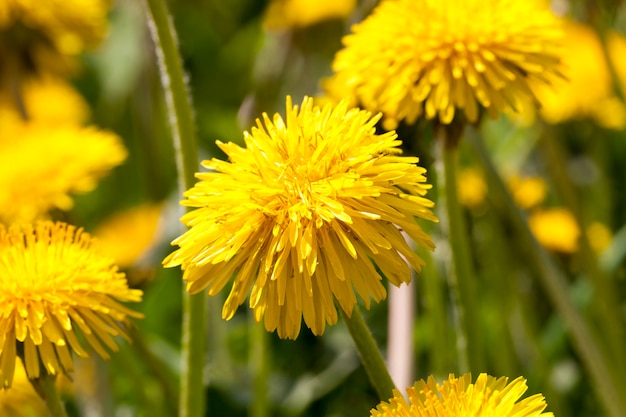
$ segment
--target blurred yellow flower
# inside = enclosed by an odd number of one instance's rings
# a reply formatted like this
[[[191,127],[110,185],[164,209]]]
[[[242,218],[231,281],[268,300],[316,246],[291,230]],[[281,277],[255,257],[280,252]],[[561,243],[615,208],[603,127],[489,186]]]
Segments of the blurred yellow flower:
[[[12,226],[8,228],[0,224],[0,386],[11,387],[14,377],[16,356],[22,357],[28,378],[38,378],[44,371],[49,374],[66,373],[73,369],[72,351],[81,356],[88,356],[77,339],[78,329],[93,349],[103,358],[108,358],[109,354],[102,344],[115,352],[118,348],[113,337],[126,334],[121,324],[129,317],[142,317],[118,302],[141,302],[142,291],[129,289],[124,274],[119,272],[112,259],[102,255],[96,249],[90,236],[74,226],[46,221],[30,225]]]
[[[626,95],[626,59],[623,58],[626,56],[626,37],[619,33],[614,31],[610,31],[606,39],[607,45],[607,51],[624,95]]]
[[[488,189],[482,172],[478,168],[465,168],[459,173],[457,181],[457,190],[459,202],[463,205],[470,208],[475,208],[479,206],[484,202]]]
[[[194,293],[208,287],[208,293],[215,296],[232,278],[233,283],[221,315],[229,320],[250,294],[250,305],[258,322],[264,318],[267,331],[277,330],[280,338],[296,338],[300,332],[302,318],[315,335],[323,334],[326,323],[334,324],[338,319],[334,299],[349,316],[359,295],[369,309],[370,297],[377,302],[386,296],[381,274],[395,285],[411,281],[411,270],[407,263],[419,272],[423,262],[406,242],[401,230],[423,247],[435,248],[430,238],[414,220],[419,219],[436,220],[430,209],[435,205],[424,197],[430,187],[426,182],[425,170],[417,165],[418,157],[402,157],[396,132],[377,134],[375,126],[380,117],[361,110],[348,108],[347,102],[321,108],[314,106],[311,98],[305,98],[301,106],[293,105],[288,96],[286,106],[286,120],[277,114],[271,119],[265,114],[244,138],[246,147],[218,142],[219,147],[229,156],[230,162],[215,159],[203,162],[204,167],[213,171],[197,174],[199,182],[185,194],[183,205],[198,208],[183,216],[182,220],[190,229],[172,243],[181,247],[164,260],[165,267],[182,266],[188,291]]]
[[[34,389],[27,377],[21,360],[16,358],[14,380],[10,388],[4,389],[0,389],[0,417],[45,417],[48,413],[44,402]]]
[[[122,268],[131,267],[155,240],[162,208],[162,204],[144,204],[119,213],[112,216],[99,226],[93,233],[98,240],[102,253],[112,256],[116,264]]]
[[[552,208],[533,211],[528,220],[530,228],[539,243],[548,249],[558,252],[565,253],[573,253],[577,251],[578,247],[578,240],[580,236],[580,230],[577,222],[573,214],[568,210],[564,208]]]
[[[549,123],[555,124],[576,118],[589,117],[593,119],[600,125],[607,128],[620,129],[626,125],[626,107],[615,95],[611,73],[604,54],[600,38],[594,29],[584,24],[568,21],[564,26],[563,55],[562,53],[564,79],[557,80],[550,86],[539,85],[536,89],[537,95],[542,105],[541,112],[542,117]],[[620,58],[615,63],[623,61],[626,48],[622,48]]]
[[[55,124],[82,124],[87,120],[90,111],[87,103],[77,91],[68,83],[61,78],[51,77],[33,78],[25,81],[22,87],[23,101],[29,119],[42,123]],[[12,123],[21,123],[23,120],[14,102],[12,95],[5,91],[0,96],[0,127]]]
[[[310,26],[323,21],[335,18],[347,18],[356,6],[356,0],[272,0],[267,8],[264,19],[264,27],[269,30],[299,28]]]
[[[68,68],[66,57],[76,55],[99,44],[106,32],[109,0],[1,0],[0,5],[0,60],[3,64],[3,69],[7,71],[7,65],[20,72],[27,70],[34,71],[44,70],[51,71],[61,71]]]
[[[427,381],[421,380],[417,382],[411,387],[407,388],[408,402],[398,390],[394,390],[394,397],[387,402],[381,402],[376,408],[371,410],[370,417],[436,417],[469,417],[479,416],[502,417],[553,417],[552,412],[543,412],[547,405],[542,394],[535,394],[519,401],[527,389],[526,380],[520,376],[507,384],[508,378],[504,377],[496,378],[483,373],[478,376],[476,383],[472,383],[471,374],[466,374],[458,378],[451,374],[442,384],[437,383],[431,375]]]
[[[515,175],[508,179],[508,186],[516,203],[523,209],[529,209],[541,203],[546,197],[548,189],[547,185],[544,179],[540,177],[522,177]]]
[[[613,234],[610,228],[603,224],[598,222],[592,222],[587,228],[587,233],[590,244],[592,248],[596,253],[600,253],[610,245],[613,239]]]
[[[23,29],[36,31],[40,37],[45,37],[55,45],[60,52],[67,54],[76,54],[81,52],[86,48],[96,46],[102,39],[106,31],[107,23],[106,17],[108,12],[109,1],[103,0],[3,0],[0,4],[0,31],[8,31],[17,26],[25,28]]]
[[[457,109],[463,111],[468,122],[476,122],[483,107],[494,118],[502,111],[522,111],[525,104],[536,101],[531,89],[534,84],[548,82],[558,74],[558,39],[561,34],[560,23],[542,0],[500,0],[487,2],[475,0],[383,0],[368,18],[352,27],[353,33],[343,38],[345,47],[336,54],[332,67],[335,72],[333,81],[326,81],[327,95],[337,98],[351,97],[367,110],[384,113],[386,127],[393,128],[401,120],[412,123],[421,115],[448,125],[453,119]]]
[[[44,215],[53,208],[64,210],[70,209],[73,203],[70,193],[80,193],[92,190],[100,178],[126,158],[127,153],[119,137],[109,132],[67,125],[54,127],[33,122],[10,126],[0,130],[0,222],[8,223],[19,222],[29,222]]]

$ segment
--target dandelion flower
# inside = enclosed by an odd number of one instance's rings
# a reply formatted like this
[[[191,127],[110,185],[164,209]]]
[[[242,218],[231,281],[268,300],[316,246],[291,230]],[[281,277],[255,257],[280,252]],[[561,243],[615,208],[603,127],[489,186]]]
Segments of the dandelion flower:
[[[457,191],[459,202],[463,205],[470,208],[477,208],[482,205],[488,192],[488,188],[483,173],[479,169],[472,167],[461,170],[457,182]]]
[[[548,249],[558,252],[565,253],[573,253],[577,251],[578,247],[578,241],[581,232],[574,216],[569,210],[565,208],[558,207],[556,208],[545,209],[534,211],[530,216],[528,222],[531,230],[538,242]]]
[[[104,0],[46,0],[45,2],[29,0],[3,0],[0,4],[0,36],[11,34],[11,30],[21,29],[34,32],[28,39],[51,43],[61,52],[65,54],[76,54],[82,52],[84,48],[96,46],[104,36],[107,24],[108,2]]]
[[[22,86],[23,101],[30,120],[52,124],[82,124],[87,120],[89,113],[89,106],[83,98],[71,85],[61,78],[53,77],[42,77],[26,80]],[[5,91],[3,95],[0,91],[0,126],[5,126],[10,123],[21,123],[23,119],[15,105],[13,95]]]
[[[154,243],[159,233],[159,222],[162,211],[162,204],[143,204],[116,214],[105,220],[93,233],[98,240],[102,252],[110,255],[115,259],[115,263],[122,268],[130,267],[134,265]]]
[[[0,128],[0,222],[8,223],[19,222],[30,222],[45,215],[53,208],[64,210],[71,208],[73,201],[69,193],[83,193],[92,190],[99,179],[124,160],[127,153],[119,137],[109,132],[74,126],[63,126],[51,127],[47,124],[34,122]]]
[[[110,356],[103,345],[115,352],[118,348],[113,337],[126,334],[121,324],[129,317],[142,317],[136,313],[123,306],[118,302],[141,301],[141,290],[129,289],[124,274],[120,273],[110,258],[101,255],[96,249],[90,236],[74,226],[47,221],[29,225],[7,227],[0,225],[0,383],[4,388],[12,386],[16,356],[22,357],[28,378],[37,378],[43,373],[54,374],[70,372],[73,368],[72,351],[81,356],[87,356],[87,352],[79,342],[77,336],[80,331],[90,346],[102,357],[106,359]]]
[[[356,6],[356,0],[273,0],[270,3],[266,12],[264,23],[265,28],[270,30],[306,27],[329,19],[346,18],[353,11]]]
[[[542,105],[541,112],[542,117],[549,123],[554,124],[581,117],[590,117],[600,125],[607,128],[620,129],[626,125],[626,109],[623,103],[616,96],[613,87],[613,81],[600,38],[594,29],[584,24],[568,21],[564,26],[564,32],[562,62],[563,72],[566,79],[556,80],[552,86],[537,86],[536,93]],[[623,50],[620,56],[624,56]]]
[[[1,0],[0,5],[0,61],[3,65],[0,69],[0,77],[14,82],[22,78],[24,74],[40,73],[52,73],[65,74],[75,69],[77,64],[74,58],[79,54],[98,45],[105,35],[107,27],[108,0]]]
[[[180,247],[163,262],[169,267],[182,265],[188,291],[195,293],[207,287],[209,295],[215,295],[232,279],[232,286],[222,312],[224,319],[230,319],[249,294],[257,321],[264,320],[267,331],[277,330],[280,338],[296,338],[300,330],[302,318],[315,335],[323,334],[326,323],[333,324],[338,320],[334,300],[350,315],[359,295],[369,309],[370,297],[377,302],[386,296],[381,274],[395,285],[411,281],[411,272],[407,262],[418,272],[423,263],[405,241],[402,231],[424,247],[434,248],[430,238],[415,221],[419,218],[437,221],[431,211],[433,203],[424,197],[430,186],[426,184],[425,170],[417,165],[418,158],[400,156],[399,141],[395,132],[375,134],[375,125],[380,117],[358,109],[349,109],[346,102],[321,108],[314,106],[312,98],[305,98],[301,106],[293,106],[288,96],[286,106],[286,120],[277,114],[271,119],[265,114],[249,132],[244,133],[245,149],[233,143],[217,143],[229,158],[229,162],[215,159],[203,162],[203,166],[213,171],[198,174],[199,182],[185,193],[186,199],[181,204],[197,208],[181,218],[190,229],[172,243]]]
[[[462,110],[468,122],[477,122],[481,109],[486,109],[494,119],[503,110],[519,112],[526,103],[536,101],[530,86],[536,83],[545,83],[558,74],[558,40],[560,33],[558,21],[543,0],[518,1],[514,0],[500,0],[487,2],[475,0],[383,0],[370,16],[352,28],[352,33],[342,39],[345,47],[337,53],[332,65],[335,74],[327,84],[331,90],[326,93],[337,98],[350,96],[366,109],[384,113],[386,127],[393,128],[401,120],[412,123],[422,116],[448,124],[453,120],[457,109]]]
[[[592,222],[587,228],[587,233],[589,241],[591,247],[596,253],[600,254],[611,245],[613,238],[613,234],[610,228],[606,225],[602,223],[598,222]]]
[[[448,379],[441,384],[437,383],[431,375],[426,382],[422,380],[415,383],[413,387],[407,389],[408,401],[401,395],[399,391],[394,389],[394,397],[387,402],[381,402],[376,409],[371,410],[371,417],[393,417],[397,416],[410,417],[458,417],[481,416],[504,417],[553,417],[552,412],[543,412],[547,405],[542,394],[536,394],[518,401],[527,389],[526,380],[520,376],[509,383],[506,377],[496,378],[483,373],[479,375],[475,383],[472,383],[471,374],[466,374],[458,378],[451,374]]]
[[[529,209],[538,205],[545,199],[548,191],[548,186],[545,180],[538,176],[522,177],[515,175],[508,179],[508,186],[516,203],[523,209]]]

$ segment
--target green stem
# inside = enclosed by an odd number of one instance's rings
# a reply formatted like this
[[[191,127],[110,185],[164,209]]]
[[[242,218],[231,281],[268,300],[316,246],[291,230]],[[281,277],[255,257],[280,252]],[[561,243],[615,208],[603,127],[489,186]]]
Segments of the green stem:
[[[263,323],[257,323],[253,314],[250,314],[249,324],[250,338],[251,340],[249,352],[249,364],[251,372],[253,376],[253,396],[249,416],[252,417],[268,417],[269,413],[268,395],[269,373],[270,373],[268,356],[271,352],[267,349],[269,333],[265,329]]]
[[[468,371],[479,372],[485,371],[485,360],[483,352],[479,308],[476,302],[477,298],[475,283],[475,277],[470,249],[470,244],[463,210],[458,199],[456,179],[457,175],[458,141],[461,135],[461,131],[448,130],[448,126],[442,126],[437,137],[437,144],[440,149],[440,158],[441,162],[437,176],[439,191],[444,196],[443,201],[446,219],[442,223],[442,227],[447,226],[448,240],[450,244],[452,263],[452,269],[450,273],[450,279],[460,324],[460,331],[457,337],[457,345],[459,352],[459,370],[461,374]]]
[[[33,386],[45,402],[51,417],[68,417],[63,403],[60,397],[57,389],[54,375],[44,374],[38,378],[30,380]]]
[[[589,374],[597,394],[611,417],[626,417],[626,405],[616,389],[620,385],[614,380],[607,364],[585,318],[581,315],[568,295],[569,289],[566,277],[546,251],[538,243],[529,229],[525,217],[514,201],[502,179],[498,173],[482,141],[478,135],[473,135],[470,139],[476,150],[487,173],[492,179],[493,190],[504,203],[507,216],[518,233],[523,245],[527,248],[529,257],[535,268],[541,283],[566,325],[571,335],[574,347],[579,355]]]
[[[148,21],[151,35],[155,45],[170,125],[178,173],[179,189],[184,190],[192,188],[195,182],[195,174],[198,170],[198,160],[193,113],[184,75],[182,63],[178,50],[175,30],[167,10],[164,0],[146,0]],[[195,417],[204,415],[205,403],[203,377],[206,297],[203,293],[192,295],[185,292],[183,296],[182,348],[182,362],[181,391],[179,409],[179,417]]]
[[[358,306],[356,304],[350,316],[345,313],[341,307],[338,307],[355,344],[363,365],[372,385],[378,393],[380,400],[385,401],[389,400],[393,395],[394,384],[389,373],[381,353],[374,339],[370,330],[365,322]]]

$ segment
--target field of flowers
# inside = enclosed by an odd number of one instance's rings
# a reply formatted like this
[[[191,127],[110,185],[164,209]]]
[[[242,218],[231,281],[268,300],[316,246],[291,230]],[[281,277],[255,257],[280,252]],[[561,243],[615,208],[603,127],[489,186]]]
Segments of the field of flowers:
[[[618,1],[546,0],[1,0],[0,5],[0,417],[359,417],[626,417],[626,3]]]

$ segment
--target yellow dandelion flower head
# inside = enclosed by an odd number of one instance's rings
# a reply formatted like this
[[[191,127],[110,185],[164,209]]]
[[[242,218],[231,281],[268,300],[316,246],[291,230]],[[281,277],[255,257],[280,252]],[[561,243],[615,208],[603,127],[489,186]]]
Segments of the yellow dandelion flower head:
[[[548,191],[548,186],[545,180],[538,176],[533,176],[523,177],[515,175],[508,179],[508,186],[511,191],[515,201],[522,209],[529,209],[538,205],[545,199]]]
[[[34,389],[26,374],[21,360],[16,358],[14,379],[10,389],[0,389],[0,416],[5,417],[45,417],[48,413],[44,402]]]
[[[52,127],[46,123],[33,122],[13,126],[0,130],[0,222],[10,223],[17,222],[30,222],[45,215],[53,208],[68,210],[72,205],[71,193],[83,193],[92,190],[99,179],[124,160],[128,154],[120,138],[111,132],[101,131],[91,127],[82,127],[65,125]]]
[[[427,381],[421,380],[407,389],[408,401],[402,396],[398,390],[394,390],[394,397],[387,402],[381,402],[376,408],[371,410],[371,417],[393,417],[397,416],[416,417],[436,416],[441,417],[492,416],[505,417],[553,417],[552,412],[543,412],[547,405],[542,394],[536,394],[519,400],[527,390],[526,379],[519,377],[508,383],[508,378],[504,377],[497,378],[483,373],[479,375],[476,381],[472,383],[471,374],[466,374],[458,378],[451,374],[442,384],[437,383],[431,375]]]
[[[615,31],[609,31],[606,38],[607,48],[611,62],[614,68],[623,93],[626,93],[626,61],[623,56],[626,56],[626,37],[622,34]]]
[[[22,86],[24,106],[27,110],[29,119],[42,123],[57,124],[80,124],[85,122],[89,115],[89,106],[77,90],[64,80],[56,77],[44,77],[40,78],[32,78],[25,81]],[[14,95],[5,91],[0,97],[0,127],[9,124],[21,123],[23,120],[14,102]]]
[[[578,247],[578,241],[581,232],[577,222],[573,214],[568,209],[560,207],[545,209],[534,211],[530,216],[528,222],[531,230],[538,242],[548,249],[558,252],[565,253],[573,253],[577,251]]]
[[[619,129],[626,125],[626,109],[623,103],[618,99],[613,90],[613,83],[609,67],[607,63],[599,35],[594,29],[584,24],[568,20],[564,25],[564,37],[562,43],[562,70],[566,79],[557,80],[550,86],[538,85],[536,89],[537,96],[542,105],[541,112],[542,117],[549,123],[555,124],[575,118],[590,117],[600,125],[609,128]]]
[[[482,171],[474,167],[470,167],[462,170],[458,177],[457,187],[457,191],[459,202],[465,206],[471,208],[478,208],[484,201],[488,191],[488,188]]]
[[[559,22],[543,0],[500,0],[487,2],[476,0],[383,0],[370,16],[352,28],[352,33],[342,39],[345,47],[337,53],[332,65],[336,79],[328,85],[339,94],[351,94],[365,109],[384,113],[386,127],[393,128],[401,120],[412,123],[421,115],[448,125],[453,119],[457,109],[462,110],[468,122],[476,122],[483,107],[494,118],[503,110],[521,111],[522,106],[534,97],[530,85],[547,81],[558,74],[558,39],[561,33]],[[332,96],[334,91],[326,91]]]
[[[102,252],[111,255],[115,260],[116,264],[122,268],[129,267],[136,263],[145,251],[153,244],[158,233],[159,222],[162,210],[162,204],[145,204],[123,211],[112,216],[103,223],[94,231],[94,235],[98,240]]]
[[[307,27],[326,20],[342,18],[347,18],[356,6],[356,0],[274,0],[270,2],[264,18],[264,27],[269,30],[296,28]]]
[[[610,246],[613,240],[613,234],[610,228],[606,225],[602,223],[598,222],[592,222],[587,228],[587,233],[590,244],[593,250],[597,253],[601,253]]]
[[[4,387],[10,387],[13,380],[16,356],[22,357],[28,378],[36,378],[44,372],[49,374],[66,373],[73,369],[72,351],[81,356],[87,356],[87,352],[78,341],[77,335],[80,331],[92,348],[104,359],[110,357],[104,346],[113,351],[118,349],[113,337],[125,334],[122,324],[128,317],[142,317],[119,303],[141,301],[142,291],[129,289],[124,274],[120,273],[110,258],[101,255],[97,250],[90,236],[74,226],[47,221],[34,224],[6,227],[0,224],[0,384]]]
[[[305,98],[301,106],[293,105],[289,96],[286,105],[286,120],[277,114],[271,120],[266,113],[249,132],[244,133],[245,149],[233,143],[217,143],[229,158],[229,162],[213,159],[202,164],[213,171],[198,174],[199,182],[185,193],[186,199],[181,204],[197,208],[182,217],[182,221],[191,228],[172,243],[181,247],[163,261],[167,267],[182,265],[188,291],[196,292],[208,287],[208,293],[213,296],[232,279],[233,283],[222,313],[225,319],[231,318],[250,292],[250,304],[258,321],[264,318],[267,331],[277,330],[281,338],[296,338],[300,330],[302,318],[315,335],[322,334],[326,325],[338,321],[334,299],[349,316],[357,300],[355,291],[369,308],[371,296],[377,302],[387,296],[380,271],[391,283],[398,285],[411,279],[409,264],[418,272],[423,263],[406,242],[403,231],[421,246],[434,248],[430,238],[414,220],[419,218],[437,221],[430,209],[434,204],[424,197],[430,187],[426,182],[425,170],[417,165],[418,158],[401,156],[396,132],[376,134],[375,125],[380,117],[346,105],[316,107],[311,98]]]
[[[39,39],[44,39],[52,44],[57,50],[63,54],[75,55],[90,47],[96,46],[102,39],[106,31],[107,23],[106,17],[108,12],[109,2],[105,0],[3,0],[0,4],[0,37],[2,32],[12,33],[11,28],[19,27],[36,32]],[[34,39],[34,35],[29,38]]]

